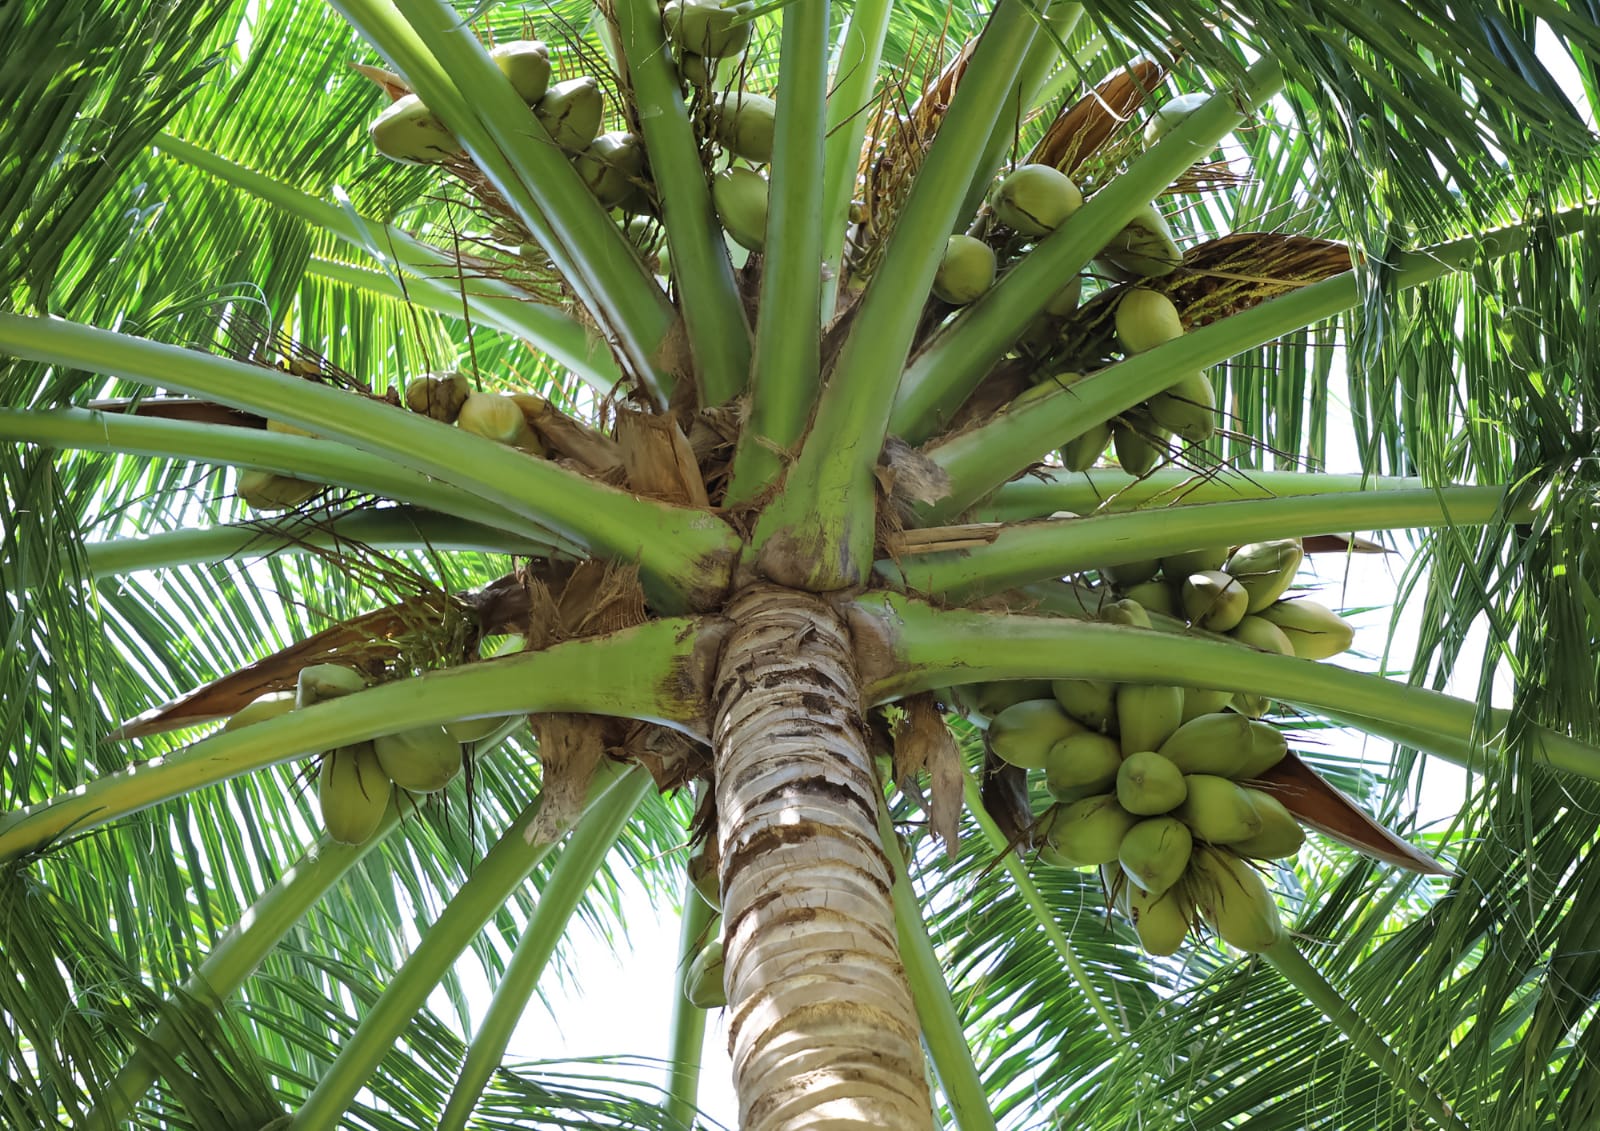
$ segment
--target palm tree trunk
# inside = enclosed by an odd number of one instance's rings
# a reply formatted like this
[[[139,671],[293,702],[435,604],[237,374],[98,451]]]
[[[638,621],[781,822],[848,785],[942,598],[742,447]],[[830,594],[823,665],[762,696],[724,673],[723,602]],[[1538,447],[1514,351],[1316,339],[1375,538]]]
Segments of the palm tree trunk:
[[[741,594],[725,610],[734,622],[716,675],[714,728],[730,1048],[744,1131],[817,1127],[927,1130],[931,1115],[917,1020],[898,952],[890,893],[892,880],[876,831],[876,781],[861,712],[859,687],[848,630],[831,607],[811,594],[759,586]]]

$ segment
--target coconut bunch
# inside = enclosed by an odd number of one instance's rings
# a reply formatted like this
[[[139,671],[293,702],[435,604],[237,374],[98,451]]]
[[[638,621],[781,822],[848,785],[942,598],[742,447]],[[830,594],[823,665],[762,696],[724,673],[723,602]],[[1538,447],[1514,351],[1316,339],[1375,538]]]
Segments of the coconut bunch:
[[[503,720],[491,717],[409,729],[325,752],[319,757],[318,798],[325,831],[336,843],[363,844],[377,831],[396,788],[417,797],[442,791],[462,771],[464,744],[474,743],[490,735]],[[222,729],[233,730],[366,689],[369,680],[354,668],[325,662],[300,669],[295,691],[263,694],[234,714]]]
[[[1299,539],[1279,539],[1232,547],[1215,547],[1103,569],[1100,573],[1123,599],[1116,606],[1136,605],[1142,610],[1176,618],[1205,631],[1220,633],[1258,649],[1315,660],[1326,660],[1350,648],[1354,631],[1336,612],[1306,597],[1285,597],[1305,554]],[[1223,697],[1218,702],[1256,718],[1267,712],[1268,702],[1262,697],[1239,692],[1228,699],[1221,692],[1197,692],[1200,697]]]
[[[554,82],[548,48],[541,40],[521,40],[495,45],[488,53],[603,207],[635,213],[649,211],[650,201],[645,185],[644,149],[638,137],[628,132],[601,132],[606,109],[599,82],[591,75]],[[467,157],[459,142],[414,92],[397,98],[369,127],[374,148],[393,161],[414,164],[461,164]]]
[[[1269,706],[1263,697],[1188,687],[1064,679],[979,684],[969,694],[977,713],[988,717],[987,745],[995,758],[1027,771],[1039,771],[1052,804],[1036,818],[1035,835],[1043,863],[1068,867],[1100,867],[1113,905],[1132,922],[1149,954],[1172,954],[1195,924],[1202,922],[1233,946],[1257,952],[1277,941],[1283,931],[1269,893],[1249,861],[1295,857],[1305,837],[1298,820],[1258,781],[1287,755],[1283,732],[1259,719]],[[1099,571],[1121,597],[1100,609],[1101,620],[1149,630],[1153,611],[1256,647],[1311,659],[1326,659],[1349,647],[1353,633],[1336,613],[1304,598],[1283,598],[1304,554],[1298,540],[1288,539],[1242,546],[1206,549]]]
[[[1297,819],[1271,794],[1248,784],[1274,767],[1287,753],[1287,742],[1279,729],[1230,710],[1199,714],[1184,721],[1186,693],[1183,687],[1059,679],[1051,684],[1052,697],[1015,702],[994,716],[987,734],[990,750],[1010,764],[1042,772],[1052,803],[1036,820],[1039,859],[1054,867],[1102,867],[1114,903],[1132,921],[1147,952],[1171,955],[1196,921],[1203,921],[1234,947],[1255,952],[1273,944],[1283,931],[1268,891],[1243,858],[1292,859],[1305,839]]]

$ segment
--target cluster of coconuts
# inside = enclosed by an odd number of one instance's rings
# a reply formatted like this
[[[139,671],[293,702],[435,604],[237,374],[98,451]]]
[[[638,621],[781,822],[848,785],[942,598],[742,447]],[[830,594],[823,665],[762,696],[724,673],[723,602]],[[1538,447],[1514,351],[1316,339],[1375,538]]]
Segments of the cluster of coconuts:
[[[327,836],[338,843],[358,845],[370,840],[381,823],[395,788],[417,796],[442,791],[462,770],[463,744],[476,742],[490,735],[503,722],[498,716],[409,729],[322,753],[318,787],[319,806]],[[224,725],[227,732],[365,689],[369,682],[362,673],[341,664],[325,663],[307,666],[300,671],[295,691],[267,693],[239,710]]]
[[[1278,912],[1260,875],[1247,859],[1290,859],[1305,839],[1297,820],[1272,794],[1249,785],[1284,758],[1288,744],[1279,729],[1258,719],[1268,705],[1260,696],[1169,685],[1123,684],[1091,679],[1005,681],[974,686],[969,698],[978,714],[989,716],[987,742],[994,755],[1015,767],[1041,771],[1052,803],[1035,821],[1041,862],[1063,867],[1099,867],[1111,904],[1133,924],[1144,949],[1154,955],[1172,955],[1197,922],[1203,922],[1227,943],[1246,951],[1266,950],[1283,936]],[[1298,540],[1280,540],[1230,548],[1207,549],[1099,572],[1124,595],[1101,610],[1103,620],[1149,629],[1151,610],[1268,650],[1320,661],[1350,646],[1352,630],[1335,612],[1304,598],[1283,598],[1304,553]]]
[[[684,980],[684,996],[695,1007],[707,1010],[727,1006],[724,982],[724,946],[720,937],[721,930],[719,873],[716,863],[707,850],[709,845],[703,841],[691,854],[688,863],[688,874],[697,892],[717,914],[705,930],[702,943],[692,960]]]
[[[993,285],[999,265],[996,247],[1025,256],[1032,243],[1056,230],[1082,206],[1085,197],[1070,176],[1047,164],[1031,163],[1018,166],[999,179],[988,196],[989,217],[980,219],[969,233],[950,236],[934,284],[935,297],[957,306],[977,300]],[[1163,214],[1152,204],[1145,206],[1126,226],[1109,235],[1096,257],[1097,266],[1118,281],[1169,275],[1182,259]],[[1059,320],[1076,309],[1081,283],[1076,279],[1050,300],[1045,316]]]
[[[1348,649],[1353,641],[1353,628],[1334,611],[1307,597],[1284,597],[1303,559],[1303,547],[1299,539],[1277,539],[1234,547],[1215,547],[1101,569],[1101,576],[1112,584],[1121,599],[1107,607],[1103,614],[1126,623],[1147,624],[1149,612],[1178,618],[1197,628],[1222,634],[1261,650],[1313,660],[1326,660]],[[1257,718],[1266,713],[1268,701],[1250,693],[1195,691],[1197,698]]]
[[[493,46],[489,54],[604,208],[636,212],[648,211],[650,201],[644,187],[644,150],[638,136],[625,132],[600,133],[604,118],[604,99],[597,79],[588,75],[554,83],[547,45],[537,40],[520,40]],[[463,147],[417,95],[411,93],[395,101],[369,127],[373,146],[385,156],[400,163],[437,164],[465,158]]]
[[[540,457],[547,457],[549,452],[529,423],[529,415],[536,417],[548,410],[548,402],[533,394],[474,392],[466,375],[454,370],[425,376],[407,384],[403,400],[411,411]]]
[[[1040,861],[1057,867],[1099,867],[1113,905],[1131,921],[1145,950],[1154,955],[1174,954],[1199,916],[1229,944],[1250,952],[1269,948],[1283,933],[1277,910],[1262,879],[1243,858],[1292,858],[1305,839],[1297,820],[1270,794],[1244,784],[1276,766],[1288,749],[1279,729],[1229,710],[1197,714],[1183,687],[1059,679],[1048,684],[1051,696],[1020,700],[999,710],[989,723],[988,744],[998,758],[1025,769],[1042,771],[1053,804],[1038,816],[1035,829]]]

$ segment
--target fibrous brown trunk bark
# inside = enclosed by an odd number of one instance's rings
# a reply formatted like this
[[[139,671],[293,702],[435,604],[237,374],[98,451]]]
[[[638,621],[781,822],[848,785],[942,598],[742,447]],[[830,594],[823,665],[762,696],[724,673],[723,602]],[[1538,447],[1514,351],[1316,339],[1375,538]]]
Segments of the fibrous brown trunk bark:
[[[826,603],[809,594],[760,586],[743,593],[725,610],[733,624],[716,676],[714,732],[730,1041],[741,1126],[748,1131],[863,1128],[927,1131],[931,1114],[916,1015],[900,962],[890,897],[891,875],[879,843],[875,816],[878,788],[861,715],[860,694],[847,628]]]

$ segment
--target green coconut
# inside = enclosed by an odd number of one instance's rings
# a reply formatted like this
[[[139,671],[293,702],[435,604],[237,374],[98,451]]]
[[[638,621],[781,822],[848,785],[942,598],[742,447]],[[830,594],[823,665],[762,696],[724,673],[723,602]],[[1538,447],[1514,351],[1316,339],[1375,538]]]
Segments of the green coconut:
[[[768,183],[760,173],[740,167],[732,167],[714,177],[712,188],[713,203],[725,229],[738,244],[753,252],[760,252],[764,247],[768,201]]]
[[[754,11],[754,4],[748,1],[726,6],[714,0],[672,0],[662,10],[666,34],[679,49],[710,59],[718,59],[741,53],[750,41],[752,28],[749,18]]]
[[[569,153],[577,154],[585,150],[599,133],[604,111],[603,98],[597,81],[590,75],[552,85],[534,106],[534,112],[558,146]]]
[[[1151,278],[1164,276],[1174,271],[1181,262],[1182,256],[1161,213],[1152,204],[1147,206],[1101,250],[1099,257],[1124,277]]]
[[[992,195],[991,207],[996,217],[1008,227],[1025,236],[1040,237],[1054,230],[1083,204],[1082,193],[1067,175],[1050,166],[1041,164],[1027,164],[1018,167],[1001,180]]]
[[[711,136],[724,148],[752,163],[763,164],[771,162],[775,129],[776,102],[771,98],[757,94],[736,91],[719,94],[714,99],[710,118]]]
[[[625,132],[608,132],[598,136],[573,161],[574,167],[601,205],[608,210],[620,206],[636,188],[644,167],[644,148],[638,136]]]
[[[1206,104],[1211,95],[1205,91],[1177,96],[1155,110],[1145,129],[1144,140],[1147,145],[1154,143]]]
[[[1217,407],[1215,393],[1210,381],[1202,371],[1189,375],[1163,392],[1159,393],[1148,402],[1147,410],[1157,425],[1172,432],[1192,443],[1203,443],[1215,434]]]
[[[1127,291],[1117,304],[1114,314],[1114,323],[1117,336],[1122,348],[1129,354],[1140,353],[1182,336],[1184,328],[1177,308],[1170,298],[1161,292],[1141,287]]]
[[[371,125],[369,131],[374,147],[386,157],[397,162],[413,164],[436,164],[461,156],[463,151],[457,140],[414,93],[401,98],[385,109]]]
[[[945,252],[932,284],[933,293],[944,302],[961,305],[972,302],[988,291],[994,282],[996,271],[996,260],[993,250],[981,240],[961,234],[948,236]]]
[[[535,40],[518,40],[497,45],[489,50],[489,54],[523,100],[531,106],[538,102],[547,91],[551,74],[548,49],[543,42]]]

